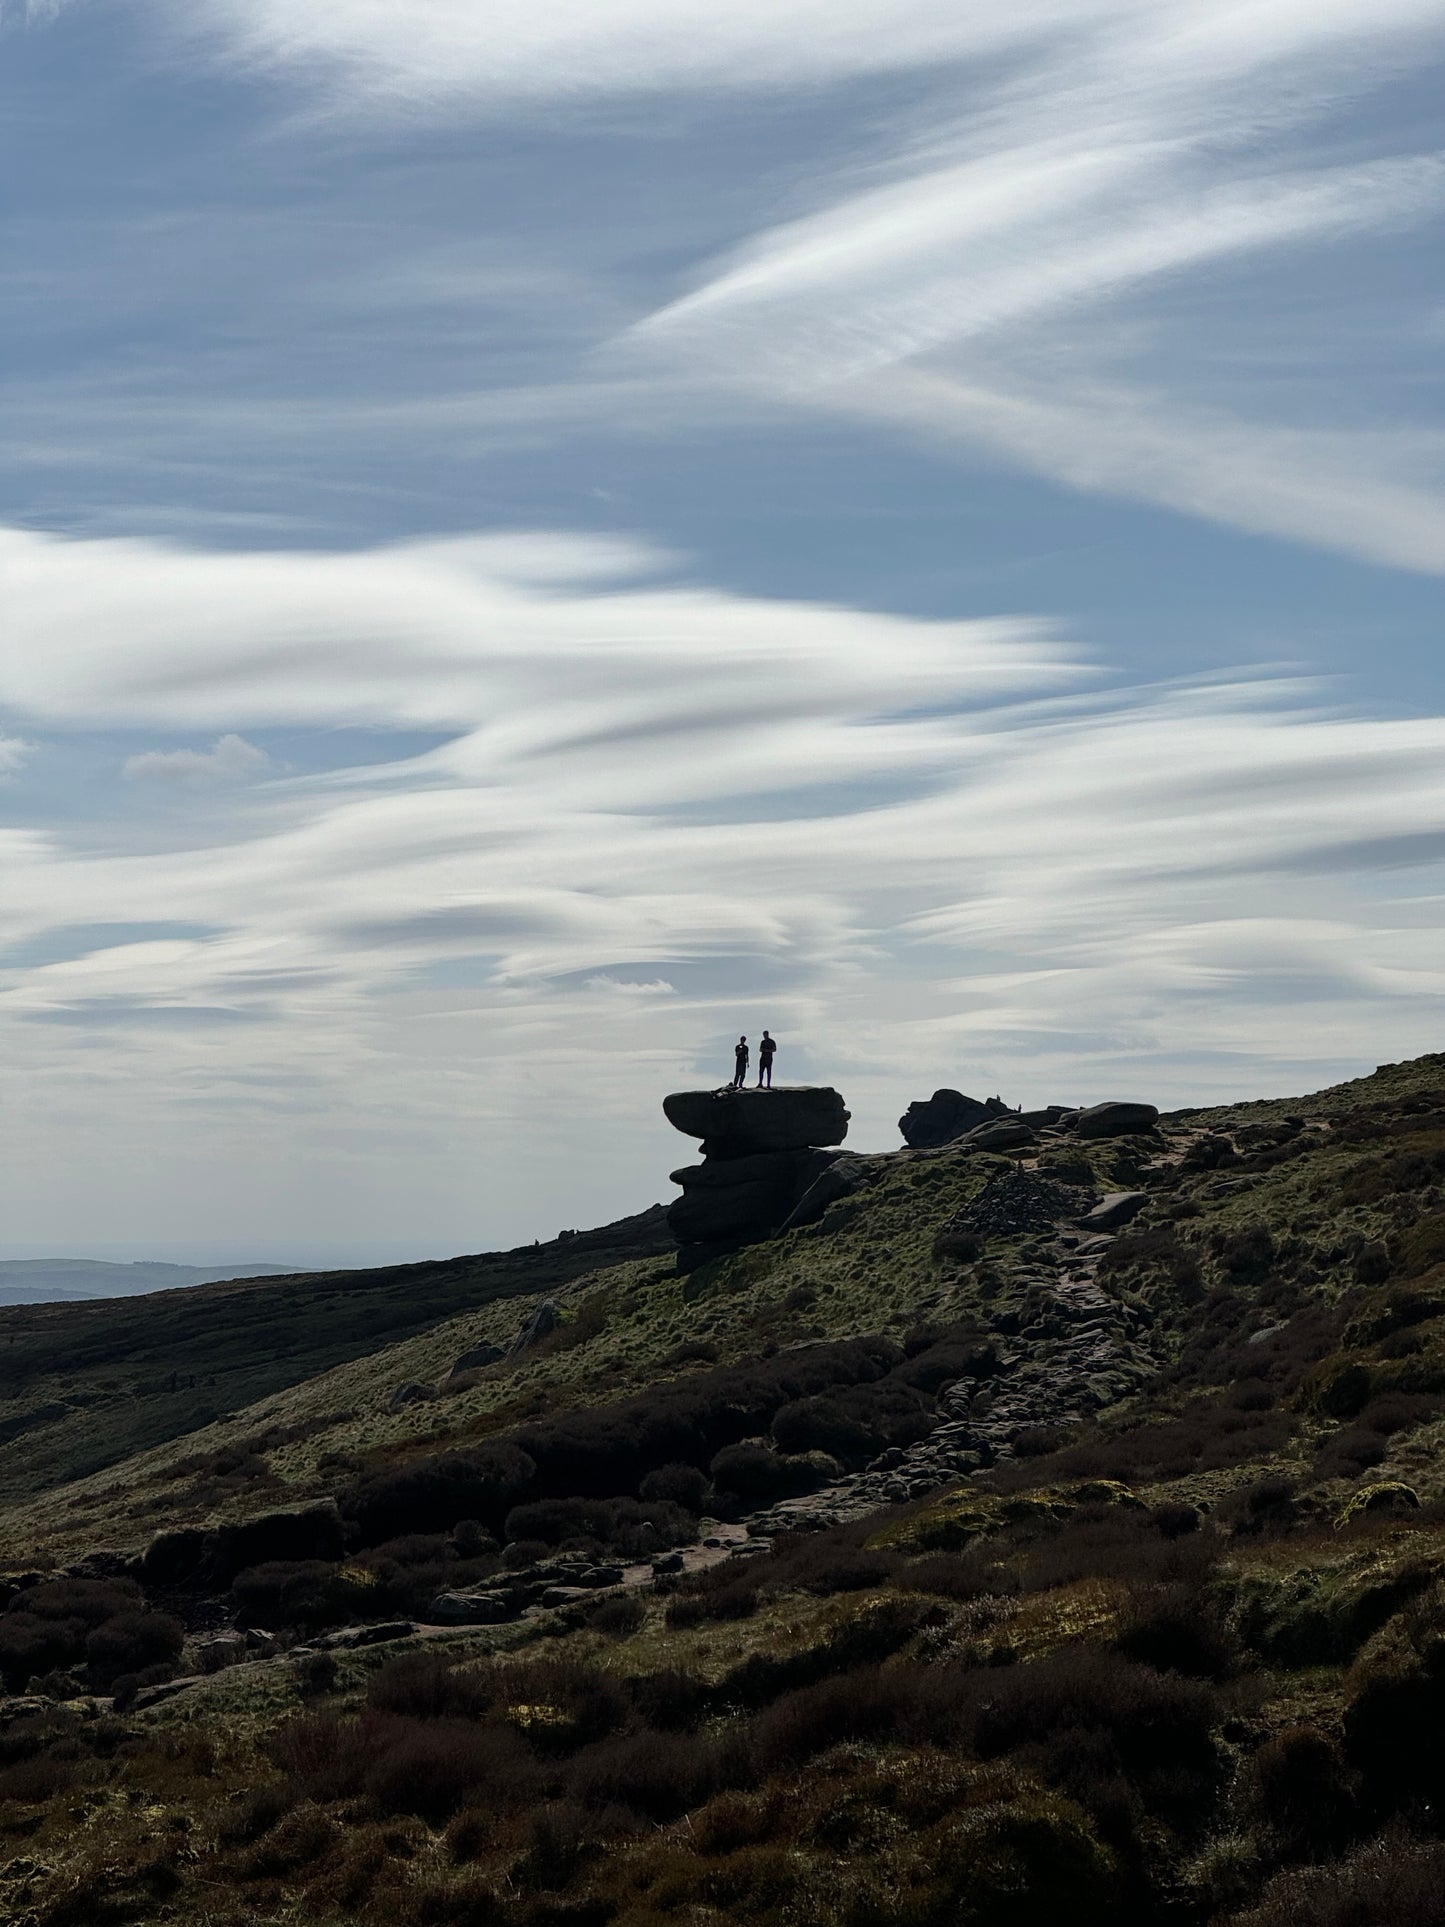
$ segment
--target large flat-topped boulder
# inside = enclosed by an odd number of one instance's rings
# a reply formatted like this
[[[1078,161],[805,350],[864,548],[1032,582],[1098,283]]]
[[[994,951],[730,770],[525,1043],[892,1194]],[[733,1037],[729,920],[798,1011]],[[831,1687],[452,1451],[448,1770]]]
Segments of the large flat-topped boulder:
[[[757,1152],[798,1150],[841,1143],[847,1134],[849,1115],[840,1093],[829,1087],[779,1086],[772,1089],[730,1089],[678,1092],[665,1097],[663,1108],[668,1121],[683,1134],[703,1142],[709,1155],[743,1155]]]

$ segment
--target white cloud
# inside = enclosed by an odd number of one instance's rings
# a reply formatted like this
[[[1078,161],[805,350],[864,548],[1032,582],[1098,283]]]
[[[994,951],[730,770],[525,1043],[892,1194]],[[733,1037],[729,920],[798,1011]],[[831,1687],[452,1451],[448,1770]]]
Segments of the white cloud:
[[[14,774],[20,769],[32,751],[33,745],[19,738],[0,735],[0,780]]]
[[[222,735],[207,752],[188,749],[169,751],[153,750],[129,756],[123,766],[123,775],[129,780],[193,783],[230,783],[256,776],[269,767],[271,759],[263,749],[234,733]]]
[[[1270,6],[1099,8],[1016,65],[846,192],[819,183],[815,208],[752,238],[628,333],[624,348],[752,395],[834,412],[970,451],[983,447],[1068,486],[1100,489],[1414,569],[1445,568],[1445,443],[1420,435],[1409,393],[1390,411],[1391,361],[1418,323],[1402,309],[1396,338],[1334,340],[1335,301],[1300,302],[1293,281],[1309,248],[1342,251],[1445,213],[1445,165],[1439,152],[1391,151],[1389,129],[1353,135],[1348,160],[1328,164],[1330,139],[1317,124],[1409,62],[1437,53],[1442,0],[1409,0],[1384,8],[1278,3]],[[1260,342],[1288,336],[1296,379],[1287,387],[1259,379]],[[1211,298],[1216,276],[1248,267],[1255,280],[1223,304]],[[1366,387],[1379,400],[1373,421],[1347,396]]]

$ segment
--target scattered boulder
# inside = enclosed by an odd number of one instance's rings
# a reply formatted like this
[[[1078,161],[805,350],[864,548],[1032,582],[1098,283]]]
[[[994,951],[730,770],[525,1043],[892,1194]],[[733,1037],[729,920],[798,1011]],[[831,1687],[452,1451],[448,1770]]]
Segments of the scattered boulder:
[[[485,1590],[473,1592],[445,1591],[432,1600],[429,1609],[430,1618],[434,1623],[486,1625],[501,1624],[516,1616],[515,1602],[507,1592],[496,1590]]]
[[[411,1637],[416,1631],[414,1624],[408,1620],[350,1625],[318,1635],[312,1643],[318,1648],[326,1650],[352,1650]]]
[[[1075,1136],[1086,1139],[1104,1139],[1153,1131],[1159,1118],[1158,1107],[1144,1103],[1120,1101],[1107,1101],[1086,1108],[1063,1119],[1063,1126]]]
[[[956,1090],[945,1087],[935,1091],[930,1099],[912,1102],[899,1121],[900,1132],[909,1147],[917,1149],[937,1148],[950,1143],[991,1120],[1010,1115],[1009,1108],[998,1096],[982,1102]]]
[[[534,1346],[554,1331],[561,1321],[561,1310],[554,1300],[546,1299],[540,1303],[530,1319],[525,1323],[508,1348],[505,1357],[515,1358]]]
[[[453,1379],[469,1371],[480,1369],[503,1360],[507,1354],[501,1346],[484,1341],[468,1349],[455,1360],[449,1369],[447,1379]]]
[[[1038,1132],[1017,1117],[994,1119],[977,1127],[957,1141],[960,1147],[967,1150],[1002,1151],[1029,1147],[1038,1142]]]
[[[840,1093],[829,1087],[781,1086],[771,1090],[742,1089],[678,1092],[665,1097],[663,1108],[668,1121],[684,1135],[701,1140],[707,1157],[745,1156],[764,1151],[790,1151],[841,1143],[847,1134],[849,1115]]]
[[[412,1404],[430,1401],[434,1395],[432,1387],[417,1381],[404,1381],[396,1386],[388,1402],[388,1409],[396,1410]]]
[[[1131,1222],[1150,1203],[1150,1194],[1142,1191],[1127,1191],[1108,1194],[1078,1221],[1082,1227],[1095,1232],[1117,1229]]]

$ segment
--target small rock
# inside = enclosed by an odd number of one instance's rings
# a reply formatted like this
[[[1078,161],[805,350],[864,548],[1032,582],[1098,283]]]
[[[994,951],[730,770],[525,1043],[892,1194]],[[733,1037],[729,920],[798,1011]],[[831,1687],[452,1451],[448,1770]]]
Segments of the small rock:
[[[448,1624],[500,1624],[515,1616],[511,1595],[498,1591],[483,1591],[466,1593],[453,1591],[440,1594],[432,1601],[428,1611],[433,1622]]]
[[[505,1356],[504,1348],[489,1342],[482,1342],[472,1347],[457,1358],[449,1369],[448,1378],[454,1378],[470,1371],[480,1369],[501,1361]]]
[[[338,1629],[319,1636],[312,1643],[320,1649],[351,1650],[389,1642],[413,1636],[416,1629],[411,1621],[400,1621],[355,1625]]]
[[[404,1381],[396,1386],[388,1402],[388,1409],[395,1410],[416,1403],[431,1401],[434,1395],[433,1387],[416,1381]]]
[[[544,1608],[553,1609],[577,1604],[590,1598],[590,1590],[582,1586],[557,1585],[548,1587],[542,1594],[540,1603]]]
[[[1108,1194],[1078,1221],[1081,1226],[1093,1232],[1116,1229],[1129,1223],[1143,1211],[1150,1202],[1150,1193],[1142,1191],[1127,1191]]]
[[[679,1550],[656,1555],[651,1562],[652,1570],[660,1574],[674,1574],[684,1570],[685,1563],[683,1555]]]
[[[140,1689],[131,1702],[131,1710],[139,1712],[168,1700],[203,1682],[204,1675],[181,1676]]]

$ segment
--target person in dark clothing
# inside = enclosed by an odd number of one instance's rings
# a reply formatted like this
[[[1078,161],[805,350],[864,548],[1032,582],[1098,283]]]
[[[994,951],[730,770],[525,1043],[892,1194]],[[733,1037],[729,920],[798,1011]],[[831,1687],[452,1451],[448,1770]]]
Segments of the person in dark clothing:
[[[734,1088],[741,1088],[745,1083],[750,1057],[746,1036],[740,1037],[735,1049],[735,1069],[733,1081]]]
[[[760,1041],[758,1055],[759,1069],[758,1088],[771,1088],[773,1058],[776,1050],[776,1043],[766,1029]]]

